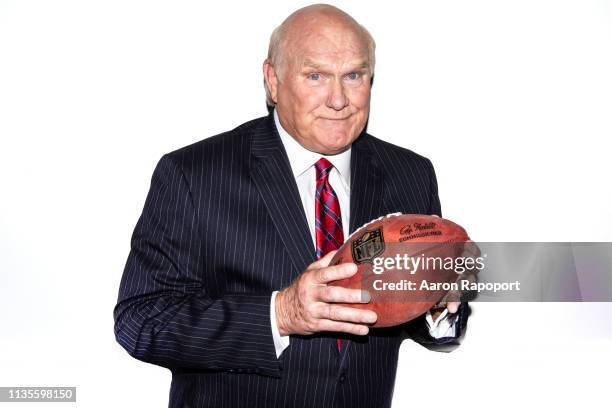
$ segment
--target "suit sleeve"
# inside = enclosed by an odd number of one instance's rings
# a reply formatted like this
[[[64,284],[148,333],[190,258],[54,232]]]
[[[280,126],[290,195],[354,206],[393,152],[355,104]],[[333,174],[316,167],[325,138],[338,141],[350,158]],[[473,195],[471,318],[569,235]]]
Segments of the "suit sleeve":
[[[188,183],[180,167],[170,155],[164,155],[155,169],[144,208],[135,228],[131,241],[131,248],[120,285],[118,300],[114,313],[116,341],[132,356],[140,360],[173,369],[180,368],[252,373],[280,376],[280,363],[276,356],[270,322],[270,293],[227,294],[215,299],[206,291],[207,283],[202,272],[203,268],[202,249],[204,245]]]
[[[429,334],[429,328],[424,315],[420,316],[404,325],[404,333],[410,338],[422,345],[432,350],[447,352],[454,350],[460,343],[465,334],[468,317],[471,311],[467,302],[463,302],[460,306],[457,312],[457,319],[455,323],[456,335],[451,337],[445,337],[435,338]],[[427,160],[427,164],[429,176],[429,207],[428,214],[442,216],[441,208],[435,171],[431,161]]]

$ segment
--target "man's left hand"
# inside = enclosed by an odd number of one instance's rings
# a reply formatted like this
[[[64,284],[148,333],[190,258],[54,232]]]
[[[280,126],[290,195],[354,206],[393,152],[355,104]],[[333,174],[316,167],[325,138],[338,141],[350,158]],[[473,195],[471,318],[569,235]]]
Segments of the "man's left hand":
[[[449,314],[456,314],[460,305],[463,292],[460,290],[450,290],[430,311],[433,320],[435,321],[440,314],[447,308]],[[475,242],[468,240],[465,244],[461,257],[468,258],[475,258],[480,257],[481,253],[480,249]],[[477,268],[473,268],[460,273],[456,281],[461,288],[460,282],[466,280],[470,282],[477,282],[477,275],[479,271]]]

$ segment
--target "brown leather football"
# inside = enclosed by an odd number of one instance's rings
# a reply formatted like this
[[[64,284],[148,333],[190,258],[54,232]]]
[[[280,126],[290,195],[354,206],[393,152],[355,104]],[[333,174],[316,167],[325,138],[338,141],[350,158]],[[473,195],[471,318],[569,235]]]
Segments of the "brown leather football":
[[[339,249],[331,261],[330,265],[348,262],[354,262],[358,267],[358,272],[350,278],[332,282],[329,285],[366,290],[371,294],[371,302],[362,304],[344,304],[347,306],[376,311],[379,319],[372,327],[390,327],[407,322],[424,313],[438,303],[448,291],[449,285],[457,280],[458,275],[452,263],[462,256],[465,243],[470,241],[466,231],[460,226],[448,220],[434,216],[397,213],[376,219],[356,230]]]

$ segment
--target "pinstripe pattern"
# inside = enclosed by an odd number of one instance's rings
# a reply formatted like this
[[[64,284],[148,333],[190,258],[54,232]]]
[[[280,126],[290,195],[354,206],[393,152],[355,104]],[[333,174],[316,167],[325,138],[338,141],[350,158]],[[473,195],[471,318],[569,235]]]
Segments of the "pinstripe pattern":
[[[206,139],[163,156],[155,169],[143,211],[134,231],[114,313],[116,339],[134,358],[169,368],[173,374],[169,407],[312,407],[382,407],[390,405],[395,375],[398,349],[403,335],[410,335],[423,344],[456,343],[455,339],[432,340],[428,335],[422,318],[401,327],[373,330],[365,340],[338,333],[321,333],[311,336],[292,336],[290,346],[276,359],[270,324],[269,305],[271,292],[286,286],[316,258],[298,191],[280,138],[270,115],[247,123],[229,132]],[[351,165],[351,232],[370,219],[390,212],[441,213],[432,164],[421,156],[363,134],[353,145]],[[338,336],[347,342],[340,353],[335,349]],[[468,313],[462,313],[462,328]]]
[[[329,174],[333,166],[327,159],[321,158],[315,163],[316,175],[315,210],[315,217],[316,255],[318,260],[331,251],[339,249],[344,242],[344,237],[340,204],[335,192],[329,182]],[[342,344],[341,339],[337,339],[337,343],[338,351],[341,352]]]

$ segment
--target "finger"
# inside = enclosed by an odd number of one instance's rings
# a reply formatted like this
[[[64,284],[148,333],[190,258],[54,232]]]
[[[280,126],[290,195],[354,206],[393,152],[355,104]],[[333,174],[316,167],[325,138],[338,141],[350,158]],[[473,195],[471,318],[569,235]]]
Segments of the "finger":
[[[456,281],[460,284],[460,287],[463,287],[463,281],[467,281],[469,283],[467,284],[473,283],[477,281],[477,276],[476,272],[472,271],[466,271],[464,274],[460,275]]]
[[[357,289],[350,289],[337,286],[321,286],[317,288],[316,299],[326,303],[367,303],[371,300],[371,296],[368,291]]]
[[[440,302],[440,303],[444,303],[447,306],[448,303],[453,302],[459,302],[461,298],[461,292],[455,291],[456,290],[451,290],[444,296]]]
[[[464,243],[464,246],[462,256],[468,258],[470,257],[477,258],[481,256],[481,251],[479,247],[474,241],[470,240],[469,240]]]
[[[367,324],[371,324],[375,323],[377,319],[377,315],[374,311],[366,310],[343,306],[330,304],[320,303],[317,308],[316,317],[322,319],[346,322]]]
[[[364,335],[368,334],[369,330],[368,326],[350,323],[345,322],[341,322],[325,319],[320,319],[318,326],[321,331],[342,332],[357,335]]]
[[[334,255],[336,254],[337,250],[333,250],[328,253],[324,256],[311,264],[307,269],[317,269],[322,268],[328,266]]]
[[[342,264],[325,267],[315,270],[315,282],[319,284],[323,284],[337,280],[345,279],[354,275],[357,271],[357,266],[352,263],[344,263]]]
[[[454,314],[455,312],[456,314],[460,305],[460,302],[448,302],[446,306],[449,312],[450,313]]]

